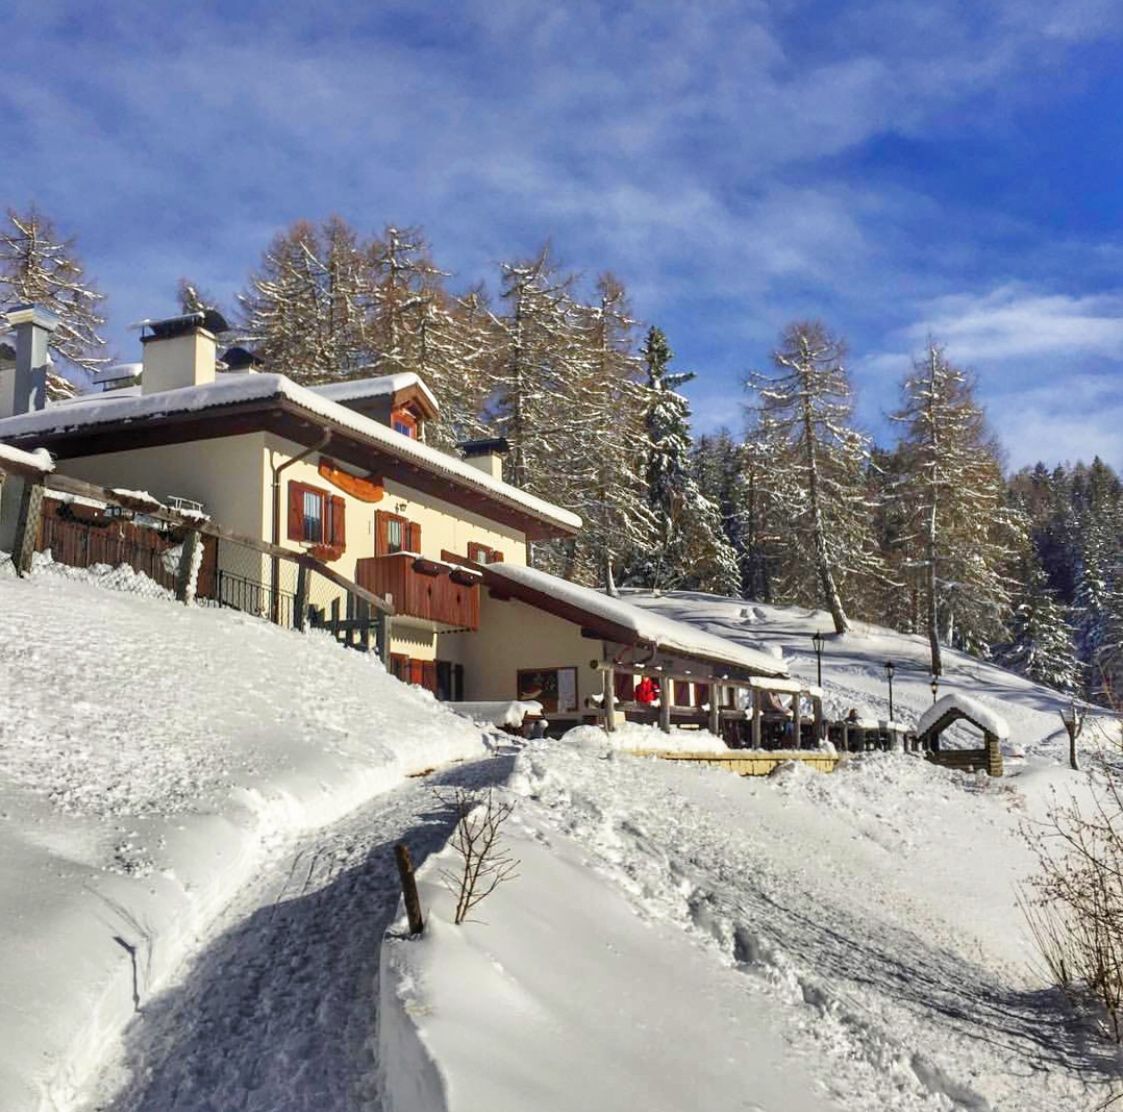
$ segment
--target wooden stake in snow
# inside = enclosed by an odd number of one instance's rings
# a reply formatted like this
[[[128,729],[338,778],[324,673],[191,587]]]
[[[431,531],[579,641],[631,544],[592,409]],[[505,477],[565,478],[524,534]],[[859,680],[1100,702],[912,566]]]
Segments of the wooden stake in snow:
[[[395,853],[403,896],[411,935],[417,935],[423,932],[424,922],[411,857],[407,846],[403,842],[395,845]]]

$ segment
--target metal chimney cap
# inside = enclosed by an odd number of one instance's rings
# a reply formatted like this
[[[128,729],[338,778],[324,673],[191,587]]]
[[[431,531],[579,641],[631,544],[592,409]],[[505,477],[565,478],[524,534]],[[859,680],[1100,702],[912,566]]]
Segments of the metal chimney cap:
[[[9,327],[14,328],[20,325],[29,323],[52,333],[57,330],[60,323],[58,315],[43,306],[34,304],[19,304],[6,311],[5,316]]]
[[[146,319],[136,323],[133,327],[150,330],[150,335],[142,335],[141,342],[169,339],[183,335],[187,335],[201,329],[213,334],[228,331],[230,326],[221,313],[214,309],[207,309],[160,320]]]
[[[465,458],[471,458],[489,455],[504,455],[509,453],[510,446],[506,438],[501,437],[497,438],[479,439],[461,443],[457,446],[463,453]]]

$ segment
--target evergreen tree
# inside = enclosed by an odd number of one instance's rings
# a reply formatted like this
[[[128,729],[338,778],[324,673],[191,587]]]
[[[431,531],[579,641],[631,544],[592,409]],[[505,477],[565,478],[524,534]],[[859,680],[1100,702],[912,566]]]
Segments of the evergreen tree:
[[[942,673],[941,642],[984,654],[990,645],[1003,639],[1010,608],[1010,580],[1005,573],[1024,536],[1024,519],[1008,504],[999,459],[968,375],[949,363],[941,347],[933,342],[903,383],[903,407],[894,417],[906,427],[901,447],[903,474],[894,493],[910,529],[901,541],[909,550],[908,566],[920,575],[933,674]]]
[[[1057,602],[1042,568],[1034,556],[1027,556],[1022,565],[1019,588],[1015,597],[1011,623],[1011,640],[999,648],[996,657],[999,663],[1037,682],[1046,684],[1066,693],[1073,693],[1080,688],[1080,667],[1076,658],[1072,630],[1068,622],[1064,607]]]
[[[239,300],[242,316],[241,331],[268,367],[306,385],[367,376],[376,354],[372,324],[375,294],[368,250],[342,218],[332,216],[319,227],[301,220],[275,238]]]
[[[652,587],[702,589],[730,595],[740,594],[740,574],[736,553],[724,534],[719,507],[700,491],[692,466],[689,404],[676,389],[694,378],[694,374],[668,371],[672,354],[663,331],[652,326],[640,351],[646,370],[644,417],[647,497],[654,523],[653,543],[633,560],[630,579]]]
[[[33,207],[24,213],[7,209],[7,224],[0,231],[0,307],[11,307],[16,304],[37,304],[57,315],[59,324],[50,341],[51,354],[80,372],[92,372],[110,361],[105,353],[106,343],[98,332],[105,323],[100,307],[105,298],[87,278],[84,265],[78,256],[74,238],[62,238],[51,221]],[[77,391],[75,384],[62,374],[48,370],[48,397],[54,400],[73,396]]]
[[[851,425],[853,393],[843,362],[845,342],[829,333],[821,322],[794,322],[783,331],[780,347],[773,354],[775,372],[769,376],[754,372],[747,383],[756,396],[752,409],[755,423],[750,435],[755,451],[767,458],[771,469],[768,494],[774,506],[785,509],[790,524],[779,541],[786,551],[784,570],[791,573],[783,594],[798,602],[817,600],[829,610],[837,633],[847,632],[849,625],[839,585],[851,577],[880,570],[866,489],[865,466],[870,452],[867,440]]]

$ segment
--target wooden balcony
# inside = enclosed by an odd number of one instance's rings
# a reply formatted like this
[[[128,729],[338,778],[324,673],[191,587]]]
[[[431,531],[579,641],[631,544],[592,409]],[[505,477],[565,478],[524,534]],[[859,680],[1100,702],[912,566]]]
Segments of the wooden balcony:
[[[479,581],[462,569],[407,553],[396,553],[391,555],[359,559],[356,563],[356,580],[359,585],[381,596],[391,595],[397,616],[422,619],[446,628],[476,630],[479,625]]]

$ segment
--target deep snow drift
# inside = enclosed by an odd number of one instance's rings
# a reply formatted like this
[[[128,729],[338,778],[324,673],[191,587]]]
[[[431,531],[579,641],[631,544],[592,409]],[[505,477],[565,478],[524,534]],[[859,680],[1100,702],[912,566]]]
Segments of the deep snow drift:
[[[911,754],[877,753],[851,758],[832,776],[790,764],[764,780],[626,755],[599,730],[574,730],[567,743],[532,742],[517,760],[506,796],[518,802],[506,834],[522,875],[479,906],[478,921],[452,927],[451,899],[438,873],[456,862],[448,851],[422,870],[429,925],[421,940],[393,934],[383,947],[381,1035],[388,1111],[621,1109],[783,1112],[825,1108],[862,1112],[1090,1112],[1118,1086],[1120,1056],[1074,1016],[1043,975],[1017,903],[1018,888],[1037,866],[1022,832],[1058,795],[1087,795],[1090,774],[1068,771],[1059,715],[1065,698],[981,662],[949,652],[942,692],[968,695],[1011,723],[1005,779],[942,770]],[[894,716],[915,724],[932,700],[920,640],[871,629],[829,644],[822,678],[828,705],[889,717],[884,661],[895,661]],[[635,599],[725,635],[784,649],[795,673],[815,679],[810,639],[822,616],[701,596]]]
[[[70,1105],[79,1086],[137,1007],[144,1007],[197,943],[197,936],[267,857],[276,841],[336,818],[415,771],[485,752],[481,728],[442,709],[430,695],[392,680],[374,658],[342,649],[323,634],[300,635],[230,611],[195,609],[99,587],[47,568],[29,580],[17,580],[0,568],[0,991],[0,1107],[6,1112]]]

